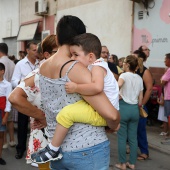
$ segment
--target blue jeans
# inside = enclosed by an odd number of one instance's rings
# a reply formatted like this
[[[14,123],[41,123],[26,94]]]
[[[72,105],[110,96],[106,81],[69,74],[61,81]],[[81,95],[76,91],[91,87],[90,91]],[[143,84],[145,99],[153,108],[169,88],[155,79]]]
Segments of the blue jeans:
[[[57,161],[52,161],[50,162],[50,166],[51,170],[92,170],[109,170],[110,156],[110,142],[108,141],[106,141],[92,147],[80,150],[73,152],[63,152],[63,157],[61,160]]]
[[[141,154],[147,154],[147,155],[149,154],[148,145],[147,137],[146,126],[147,118],[140,117],[138,125],[137,137],[138,139],[138,146],[141,152]],[[144,108],[147,113],[148,113],[146,106]]]

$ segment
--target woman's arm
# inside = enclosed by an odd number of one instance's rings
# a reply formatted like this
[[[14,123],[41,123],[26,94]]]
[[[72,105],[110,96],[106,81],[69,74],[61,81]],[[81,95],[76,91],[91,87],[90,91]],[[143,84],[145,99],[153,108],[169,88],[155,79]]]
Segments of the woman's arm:
[[[119,89],[123,86],[124,82],[125,81],[121,78],[119,78],[118,83]]]
[[[117,128],[120,122],[120,116],[119,111],[115,109],[109,100],[106,96],[104,92],[98,94],[97,95],[91,96],[83,96],[84,99],[99,113],[106,121],[108,126],[113,130]]]
[[[142,106],[143,95],[143,91],[144,90],[140,91],[138,101],[139,106]]]
[[[153,81],[152,76],[149,70],[147,70],[149,69],[145,70],[143,77],[143,79],[146,89],[146,91],[143,98],[142,105],[145,105],[149,99],[152,91],[153,85]]]
[[[120,120],[120,116],[119,111],[116,110],[111,103],[104,93],[105,92],[102,92],[98,94],[93,96],[83,96],[83,97],[98,113],[106,120],[107,124],[110,128],[114,130],[115,129],[118,127]],[[83,66],[80,64],[76,64],[71,71],[70,70],[68,77],[69,75],[70,80],[78,84],[83,84],[90,83],[91,81],[91,75],[88,69]],[[83,80],[82,78],[83,76]]]
[[[14,108],[15,108],[20,112],[30,117],[32,117],[36,119],[42,124],[43,124],[45,128],[46,124],[46,121],[44,113],[39,109],[35,106],[30,103],[27,99],[27,95],[24,90],[18,87],[16,87],[12,92],[9,97],[10,98],[8,98]],[[28,86],[33,87],[34,85],[34,76],[31,77],[25,80],[25,85]]]

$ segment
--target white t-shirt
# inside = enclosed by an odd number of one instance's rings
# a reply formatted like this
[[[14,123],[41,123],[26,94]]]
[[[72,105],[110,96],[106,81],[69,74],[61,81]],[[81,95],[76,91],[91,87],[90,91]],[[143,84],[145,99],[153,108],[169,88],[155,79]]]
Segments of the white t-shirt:
[[[103,90],[110,101],[114,107],[118,110],[119,110],[119,89],[118,84],[113,74],[110,70],[108,66],[108,63],[103,60],[105,59],[101,58],[99,59],[98,59],[92,64],[88,67],[91,70],[93,66],[99,66],[104,68],[107,72],[106,76],[104,78],[104,88]]]
[[[126,103],[131,104],[136,104],[138,103],[138,99],[140,91],[144,90],[143,89],[143,82],[142,78],[138,75],[134,73],[128,72],[124,73],[122,73],[119,78],[120,80],[120,78],[124,80],[124,84],[122,86],[120,90],[120,95]]]
[[[37,59],[34,65],[28,60],[27,55],[26,57],[18,62],[15,67],[12,78],[11,82],[13,87],[15,88],[21,80],[25,78],[28,74],[34,70],[39,67],[39,62]]]

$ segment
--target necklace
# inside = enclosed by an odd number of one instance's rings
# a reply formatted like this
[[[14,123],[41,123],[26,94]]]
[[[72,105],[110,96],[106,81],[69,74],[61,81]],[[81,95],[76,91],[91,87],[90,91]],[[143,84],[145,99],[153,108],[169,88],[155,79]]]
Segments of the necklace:
[[[36,65],[34,65],[34,67],[31,66],[29,62],[28,63],[28,64],[32,71],[36,69]]]

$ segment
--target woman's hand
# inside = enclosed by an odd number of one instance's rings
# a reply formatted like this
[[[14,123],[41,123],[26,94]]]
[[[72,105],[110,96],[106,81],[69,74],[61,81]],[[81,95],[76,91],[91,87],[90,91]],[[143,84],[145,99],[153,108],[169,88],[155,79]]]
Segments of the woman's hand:
[[[33,122],[31,127],[33,128],[31,129],[39,129],[39,130],[46,127],[47,126],[46,119],[38,120],[35,119],[34,122]]]

